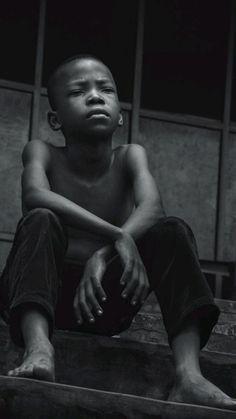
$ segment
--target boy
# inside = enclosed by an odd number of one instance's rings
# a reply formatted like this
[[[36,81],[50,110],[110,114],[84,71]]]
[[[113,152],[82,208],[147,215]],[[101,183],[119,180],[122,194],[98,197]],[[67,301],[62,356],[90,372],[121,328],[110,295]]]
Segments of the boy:
[[[48,92],[52,109],[48,117],[53,130],[62,130],[66,141],[66,147],[55,148],[40,141],[33,141],[27,144],[23,153],[24,169],[22,179],[23,216],[18,225],[13,246],[2,279],[4,309],[8,308],[11,335],[15,343],[25,346],[24,358],[20,367],[8,372],[9,376],[31,377],[54,381],[54,352],[50,340],[55,321],[57,327],[108,335],[113,335],[129,327],[130,323],[151,290],[157,294],[174,357],[176,372],[176,381],[168,400],[235,409],[236,402],[202,376],[199,365],[199,350],[206,342],[218,317],[219,311],[214,302],[208,286],[200,270],[193,233],[184,222],[174,217],[165,217],[162,209],[158,192],[149,170],[144,149],[136,144],[122,146],[112,150],[112,136],[117,126],[122,125],[122,120],[115,82],[109,69],[97,58],[90,56],[76,56],[61,64],[51,76]]]

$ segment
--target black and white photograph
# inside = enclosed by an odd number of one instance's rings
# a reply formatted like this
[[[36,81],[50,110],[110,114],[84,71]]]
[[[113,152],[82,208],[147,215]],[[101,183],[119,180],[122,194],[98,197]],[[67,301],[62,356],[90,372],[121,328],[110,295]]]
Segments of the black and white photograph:
[[[0,367],[0,419],[236,419],[236,0],[7,0],[0,4]]]

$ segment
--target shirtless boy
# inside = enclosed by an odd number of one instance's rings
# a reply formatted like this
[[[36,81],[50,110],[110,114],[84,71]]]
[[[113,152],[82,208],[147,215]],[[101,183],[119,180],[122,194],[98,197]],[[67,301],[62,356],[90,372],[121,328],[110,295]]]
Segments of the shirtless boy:
[[[23,153],[24,169],[22,179],[23,216],[18,225],[13,246],[1,279],[3,310],[8,312],[11,336],[15,343],[24,346],[25,352],[22,364],[17,368],[8,372],[9,376],[54,380],[54,351],[50,341],[54,324],[61,328],[83,331],[111,336],[129,327],[130,323],[151,290],[155,292],[160,304],[174,359],[176,371],[176,380],[168,400],[235,409],[236,402],[202,376],[199,364],[199,351],[208,339],[219,313],[203,275],[200,270],[193,233],[186,223],[178,218],[165,216],[154,180],[150,173],[144,148],[135,144],[122,146],[112,149],[112,136],[117,127],[123,123],[115,82],[109,69],[99,59],[89,56],[77,56],[61,64],[51,76],[48,92],[52,109],[48,117],[52,130],[62,130],[66,143],[66,147],[54,147],[38,140],[27,143]]]

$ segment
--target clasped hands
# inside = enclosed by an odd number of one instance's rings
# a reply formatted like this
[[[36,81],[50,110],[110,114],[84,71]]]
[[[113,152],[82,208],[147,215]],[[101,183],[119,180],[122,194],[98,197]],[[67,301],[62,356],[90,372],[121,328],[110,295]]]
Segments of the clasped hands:
[[[99,249],[90,257],[85,266],[84,272],[76,291],[73,305],[76,318],[79,324],[81,324],[85,321],[91,323],[95,322],[96,316],[100,316],[103,314],[103,310],[101,306],[101,302],[105,302],[107,297],[102,285],[102,279],[107,265],[105,256]],[[142,261],[135,243],[131,236],[127,233],[123,233],[121,237],[115,241],[114,246],[116,251],[120,257],[123,268],[123,272],[119,283],[123,286],[122,293],[122,297],[129,300],[132,305],[141,304],[145,301],[149,291],[149,284],[145,268]]]

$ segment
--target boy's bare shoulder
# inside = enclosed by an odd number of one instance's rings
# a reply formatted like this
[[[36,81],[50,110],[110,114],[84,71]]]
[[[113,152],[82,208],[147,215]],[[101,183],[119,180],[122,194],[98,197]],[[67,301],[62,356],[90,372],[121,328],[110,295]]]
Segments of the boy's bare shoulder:
[[[22,157],[24,163],[24,160],[32,159],[36,159],[41,157],[42,156],[47,154],[49,155],[50,154],[50,150],[48,144],[40,140],[32,140],[26,144],[23,150]]]
[[[125,163],[127,167],[127,168],[131,168],[137,165],[146,165],[147,163],[147,157],[146,152],[144,147],[138,144],[134,143],[132,144],[126,144],[119,146],[113,150],[115,151],[114,152],[121,156],[122,160],[123,158]]]
[[[123,155],[123,156],[142,155],[146,155],[146,152],[144,147],[138,144],[134,143],[130,144],[125,144],[117,146],[113,151],[118,154],[119,153]]]
[[[36,162],[41,164],[44,166],[48,166],[50,163],[52,155],[57,152],[57,147],[54,146],[41,140],[36,139],[38,140],[33,140],[27,143],[23,150],[22,155],[22,159],[24,167],[26,164]]]

